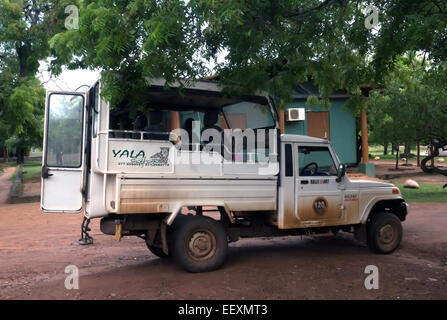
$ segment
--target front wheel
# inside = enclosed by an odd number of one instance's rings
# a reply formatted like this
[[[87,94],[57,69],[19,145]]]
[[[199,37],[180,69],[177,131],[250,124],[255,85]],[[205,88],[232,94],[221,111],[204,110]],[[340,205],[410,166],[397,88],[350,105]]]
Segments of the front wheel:
[[[176,262],[184,269],[189,272],[205,272],[217,269],[225,262],[228,246],[227,234],[223,226],[217,221],[211,218],[204,216],[186,216],[174,231],[173,236],[173,240],[172,255]]]
[[[375,215],[371,220],[368,225],[368,241],[368,245],[371,250],[376,253],[382,253],[386,254],[391,253],[396,250],[399,246],[402,239],[402,225],[398,217],[394,214],[387,212],[380,212]]]

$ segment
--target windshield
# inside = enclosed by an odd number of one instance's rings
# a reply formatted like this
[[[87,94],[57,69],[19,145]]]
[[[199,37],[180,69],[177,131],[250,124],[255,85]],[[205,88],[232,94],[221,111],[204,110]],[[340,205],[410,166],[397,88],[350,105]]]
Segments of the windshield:
[[[243,101],[237,103],[231,104],[223,107],[222,109],[226,119],[231,129],[240,129],[244,130],[248,128],[256,129],[263,128],[274,128],[275,126],[274,119],[270,110],[267,105],[251,102]]]

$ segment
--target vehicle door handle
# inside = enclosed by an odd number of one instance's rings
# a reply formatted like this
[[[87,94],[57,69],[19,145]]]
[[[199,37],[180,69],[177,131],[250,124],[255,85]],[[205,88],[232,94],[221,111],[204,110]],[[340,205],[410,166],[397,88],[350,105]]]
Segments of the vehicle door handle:
[[[49,168],[46,166],[45,165],[42,169],[42,178],[45,179],[51,177],[49,176],[53,176],[53,174],[49,173]]]
[[[301,184],[307,184],[310,182],[307,180],[301,180]]]

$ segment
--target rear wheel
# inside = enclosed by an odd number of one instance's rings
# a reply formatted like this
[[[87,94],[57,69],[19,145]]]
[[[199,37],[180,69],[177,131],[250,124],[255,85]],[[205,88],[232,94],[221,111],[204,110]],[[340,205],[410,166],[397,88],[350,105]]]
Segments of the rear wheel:
[[[150,238],[146,237],[146,244],[151,253],[152,253],[160,258],[166,258],[171,257],[171,251],[172,249],[170,244],[171,242],[171,235],[173,232],[173,230],[176,230],[188,216],[187,215],[179,214],[176,218],[172,227],[167,229],[167,235],[166,233],[168,245],[168,254],[164,253],[163,249],[159,246],[155,246],[148,243],[149,239]],[[161,244],[162,240],[161,241],[160,230],[157,234],[157,240],[156,238],[157,243]]]
[[[368,245],[371,250],[376,253],[382,253],[386,254],[391,253],[396,250],[399,246],[402,238],[402,226],[400,221],[398,217],[394,214],[387,212],[380,212],[375,215],[371,220],[368,225]]]
[[[181,223],[176,225],[173,235],[172,250],[172,255],[177,263],[185,270],[191,272],[205,272],[217,269],[223,264],[226,258],[228,246],[227,234],[222,225],[217,221],[205,216],[185,216]]]

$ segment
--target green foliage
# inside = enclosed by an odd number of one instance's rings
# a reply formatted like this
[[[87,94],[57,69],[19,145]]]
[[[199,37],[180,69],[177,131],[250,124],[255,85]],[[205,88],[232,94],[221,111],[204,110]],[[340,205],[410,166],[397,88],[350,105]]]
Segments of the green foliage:
[[[164,77],[169,83],[200,78],[213,72],[218,74],[222,84],[239,84],[225,90],[229,94],[241,94],[260,89],[268,91],[276,100],[276,105],[282,108],[290,99],[297,82],[303,82],[310,74],[321,92],[322,98],[310,97],[307,103],[312,107],[329,108],[328,95],[341,88],[353,95],[346,107],[356,114],[364,107],[368,109],[372,141],[377,143],[415,141],[447,136],[445,122],[447,45],[447,6],[445,2],[430,0],[411,1],[401,0],[388,1],[376,0],[359,1],[351,0],[296,0],[282,1],[260,0],[247,1],[233,0],[62,0],[50,1],[0,0],[0,143],[8,139],[10,146],[23,138],[27,127],[39,126],[41,92],[32,80],[37,70],[38,61],[52,54],[51,70],[56,74],[62,71],[62,67],[100,69],[105,87],[102,93],[114,106],[126,100],[137,110],[145,101],[144,91],[150,78]],[[66,30],[64,24],[67,14],[65,9],[70,3],[79,7],[79,30]],[[365,28],[365,8],[371,3],[379,8],[379,26],[372,31]],[[373,93],[366,104],[359,89],[365,85],[384,90],[380,93]],[[413,52],[423,52],[423,58],[416,59]],[[208,70],[207,62],[215,62],[214,70]],[[37,129],[28,131],[37,136]]]
[[[36,0],[32,1],[20,0],[0,0],[0,146],[6,145],[10,148],[24,148],[32,146],[40,146],[42,142],[42,137],[45,91],[35,76],[38,70],[40,60],[45,58],[50,54],[48,40],[55,28],[50,27],[55,8],[59,1],[48,1]]]
[[[371,0],[364,1],[346,0],[296,0],[282,1],[260,0],[251,1],[229,0],[141,0],[95,1],[71,1],[80,7],[80,19],[79,30],[63,30],[64,19],[63,8],[70,1],[59,1],[55,24],[61,31],[50,40],[51,48],[56,58],[52,65],[54,72],[60,72],[63,64],[73,68],[100,68],[103,72],[105,87],[103,94],[115,105],[125,98],[137,107],[142,101],[147,78],[164,77],[169,84],[176,80],[198,78],[210,73],[204,62],[213,61],[217,64],[211,72],[218,73],[223,84],[241,84],[241,88],[232,93],[252,91],[256,89],[268,90],[275,98],[279,107],[289,101],[296,82],[305,80],[310,73],[322,94],[323,101],[319,102],[327,107],[327,96],[336,89],[346,89],[349,93],[359,95],[359,86],[367,84],[382,88],[389,71],[393,70],[397,57],[407,52],[421,51],[427,53],[427,59],[437,63],[446,61],[447,51],[445,44],[447,13],[446,4],[440,1],[426,0],[417,1],[397,0],[393,1]],[[373,4],[379,8],[379,26],[373,31],[365,29],[366,6]],[[363,106],[354,98],[349,107],[355,112]],[[223,54],[226,58],[219,64],[217,58]],[[131,90],[132,96],[126,96]]]
[[[411,1],[405,0],[400,0],[388,1],[376,0],[372,2],[379,8],[380,12],[381,28],[374,40],[375,54],[375,68],[378,74],[385,76],[389,70],[393,70],[395,58],[407,52],[414,52],[418,51],[426,53],[426,58],[438,63],[446,62],[447,58],[446,33],[447,21],[447,5],[446,1],[428,0]]]
[[[11,94],[7,100],[5,112],[2,121],[7,124],[4,129],[4,138],[3,143],[5,143],[9,150],[13,150],[18,147],[42,146],[43,132],[45,90],[37,79],[33,78],[21,78],[17,87],[13,89]]]
[[[61,72],[61,65],[67,65],[71,68],[101,68],[103,80],[106,85],[102,94],[115,105],[124,99],[132,92],[130,103],[137,107],[143,98],[142,93],[147,83],[147,78],[164,77],[169,82],[182,78],[191,78],[197,76],[203,68],[203,63],[194,59],[200,49],[201,44],[195,33],[195,22],[184,2],[171,0],[161,1],[145,1],[141,0],[125,1],[85,1],[79,2],[79,30],[67,30],[57,34],[50,40],[50,45],[56,56],[52,63],[53,72]],[[63,24],[64,20],[60,19],[58,24]]]
[[[21,0],[0,0],[0,52],[2,56],[17,59],[17,63],[13,64],[20,77],[30,76],[34,76],[38,69],[40,60],[47,57],[49,53],[49,46],[47,40],[51,31],[49,15],[53,5],[58,1],[45,1],[37,0],[33,1]]]
[[[360,43],[364,43],[370,35],[366,32],[351,32],[359,27],[364,31],[363,22],[362,5],[358,6],[352,1],[285,1],[281,2],[265,1],[209,1],[198,0],[190,2],[191,9],[204,21],[202,33],[205,38],[207,56],[214,58],[217,52],[228,52],[225,62],[217,65],[217,71],[226,83],[244,83],[244,90],[250,91],[257,88],[265,89],[276,98],[280,106],[286,102],[298,81],[305,81],[307,75],[311,74],[315,82],[319,87],[323,100],[327,100],[328,95],[338,89],[346,89],[351,92],[362,82],[366,80],[368,65],[358,49]],[[327,101],[320,102],[327,107]]]
[[[390,75],[386,82],[386,88],[381,92],[375,92],[371,94],[366,104],[370,129],[370,142],[381,144],[386,143],[404,144],[406,142],[419,142],[426,143],[435,138],[442,140],[447,139],[447,129],[445,125],[447,121],[447,92],[444,84],[441,80],[445,74],[444,68],[432,68],[426,71],[420,60],[410,55],[399,59],[396,68]]]
[[[24,133],[31,128],[35,129],[43,127],[43,120],[45,97],[45,90],[37,79],[33,78],[24,78],[19,80],[18,86],[13,91],[9,98],[5,117],[9,124],[14,129],[13,133],[20,135]]]
[[[148,78],[163,77],[170,83],[176,80],[188,80],[208,75],[207,61],[214,61],[216,65],[213,72],[218,73],[222,82],[226,84],[240,84],[241,88],[233,90],[233,94],[252,92],[257,89],[267,90],[275,97],[278,105],[283,105],[290,100],[296,81],[305,81],[308,74],[312,74],[325,100],[333,90],[345,88],[353,92],[358,89],[358,84],[366,81],[371,72],[370,63],[364,56],[369,52],[367,44],[372,36],[364,27],[363,5],[357,5],[356,1],[323,1],[312,0],[279,2],[267,0],[248,1],[230,0],[192,0],[187,2],[179,0],[131,0],[127,1],[82,1],[78,3],[80,10],[79,30],[66,30],[55,35],[49,43],[56,58],[53,62],[53,70],[60,73],[62,65],[103,70],[104,87],[103,95],[115,105],[126,98],[136,107],[141,103]],[[217,64],[217,58],[226,53],[225,61]],[[58,24],[63,25],[63,19],[59,19]],[[126,96],[131,90],[132,96]]]
[[[41,163],[33,166],[24,166],[23,169],[24,172],[22,178],[23,176],[23,183],[35,182],[40,181],[42,172],[42,165]]]
[[[338,89],[344,89],[354,96],[347,107],[355,113],[364,105],[360,97],[360,86],[368,84],[376,88],[385,86],[389,72],[396,67],[396,57],[409,52],[422,51],[427,53],[426,60],[437,64],[447,60],[447,50],[445,45],[446,5],[438,1],[426,0],[409,2],[404,0],[388,1],[320,0],[282,1],[260,0],[251,1],[229,0],[150,0],[88,1],[77,1],[80,11],[79,30],[65,30],[56,34],[50,41],[51,48],[56,58],[53,62],[53,71],[60,72],[63,64],[73,68],[100,68],[103,72],[104,87],[103,95],[115,105],[125,98],[138,109],[144,98],[143,92],[149,78],[164,77],[169,84],[176,80],[186,81],[207,75],[211,72],[219,74],[220,81],[225,84],[238,84],[242,87],[227,91],[232,94],[251,92],[257,89],[267,90],[275,98],[278,106],[282,106],[290,100],[296,83],[305,80],[310,73],[323,96],[320,100],[310,99],[309,105],[328,107],[328,95]],[[365,8],[371,3],[379,8],[380,26],[373,32],[365,28]],[[55,20],[60,29],[63,24],[64,15],[59,14]],[[214,70],[208,70],[205,62],[215,62]],[[222,62],[217,62],[220,56],[226,57]]]

